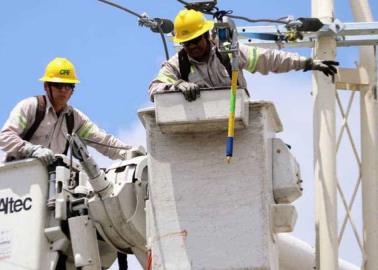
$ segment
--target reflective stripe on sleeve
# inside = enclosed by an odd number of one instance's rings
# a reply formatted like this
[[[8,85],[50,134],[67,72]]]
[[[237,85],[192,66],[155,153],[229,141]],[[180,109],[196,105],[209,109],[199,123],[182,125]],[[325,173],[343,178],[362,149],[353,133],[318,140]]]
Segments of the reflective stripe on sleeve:
[[[13,123],[15,125],[20,127],[24,130],[26,129],[27,125],[27,119],[23,116],[20,114],[16,114],[18,115],[14,115],[14,117],[12,117],[11,123]]]
[[[19,121],[20,125],[24,130],[27,126],[27,120],[24,116],[20,115],[19,116]]]
[[[257,49],[259,48],[254,47],[250,47],[248,53],[247,66],[247,70],[252,73],[255,72],[256,67],[258,59]]]
[[[95,133],[95,126],[91,123],[85,123],[80,129],[78,133],[79,137],[83,138],[87,138],[93,134]]]
[[[158,75],[155,80],[156,80],[160,81],[164,83],[168,83],[172,84],[176,82],[176,80],[172,74],[168,74],[163,71],[160,71]]]

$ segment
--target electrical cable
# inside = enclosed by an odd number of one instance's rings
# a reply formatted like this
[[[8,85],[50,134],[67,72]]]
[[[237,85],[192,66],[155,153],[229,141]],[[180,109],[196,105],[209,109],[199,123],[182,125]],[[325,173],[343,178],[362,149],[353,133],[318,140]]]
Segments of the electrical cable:
[[[110,5],[114,7],[118,8],[127,12],[139,18],[141,18],[143,17],[139,14],[133,11],[118,4],[114,3],[110,1],[104,0],[97,0],[99,1]]]
[[[245,16],[231,15],[232,11],[225,11],[219,10],[219,8],[215,7],[216,3],[216,1],[215,0],[212,4],[208,3],[189,3],[185,1],[181,0],[176,0],[179,2],[185,5],[185,7],[189,9],[193,9],[215,17],[216,18],[218,18],[219,14],[224,15],[222,16],[226,15],[231,18],[242,20],[252,23],[264,22],[273,23],[287,24],[288,23],[286,20],[282,20],[278,19],[277,20],[271,19],[251,19]]]
[[[169,54],[167,45],[165,37],[161,30],[161,28],[159,24],[158,27],[160,34],[163,44],[165,54],[167,62],[169,59]]]
[[[173,24],[170,20],[158,18],[151,19],[145,14],[141,15],[127,8],[113,2],[106,0],[97,0],[100,2],[105,3],[114,7],[118,8],[131,14],[139,18],[138,22],[140,26],[144,26],[148,27],[154,32],[159,32],[161,36],[163,44],[166,57],[167,60],[169,60],[169,54],[164,33],[169,33],[173,31]]]

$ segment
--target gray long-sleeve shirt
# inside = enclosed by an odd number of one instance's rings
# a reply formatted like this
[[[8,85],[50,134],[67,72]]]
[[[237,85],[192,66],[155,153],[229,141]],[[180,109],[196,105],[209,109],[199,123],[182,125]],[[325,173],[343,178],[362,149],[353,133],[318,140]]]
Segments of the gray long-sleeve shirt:
[[[98,127],[82,112],[68,105],[58,117],[49,99],[46,96],[46,112],[44,118],[35,132],[30,141],[26,141],[21,138],[24,133],[31,127],[35,120],[37,105],[37,100],[34,96],[23,100],[18,103],[11,112],[9,117],[2,129],[0,133],[0,149],[6,152],[8,157],[19,159],[27,157],[27,144],[41,145],[51,149],[54,153],[59,154],[63,153],[65,149],[67,138],[66,140],[67,129],[65,117],[67,113],[74,113],[74,126],[73,131],[81,137],[87,139],[100,143],[112,146],[130,149],[131,147]],[[122,150],[89,143],[92,146],[99,152],[112,159],[121,159],[125,157],[121,155]]]
[[[240,45],[239,52],[240,50],[239,69],[244,69],[252,73],[258,72],[262,74],[268,74],[269,72],[280,73],[287,72],[291,70],[299,70],[305,67],[306,58],[294,53],[277,50],[272,50],[242,45]],[[230,87],[231,81],[228,72],[216,55],[216,47],[212,46],[209,57],[206,62],[199,62],[189,57],[189,61],[191,65],[191,69],[187,80],[197,84],[201,87],[222,87],[220,86]],[[149,89],[149,94],[152,100],[155,93],[174,90],[173,84],[180,79],[180,74],[178,54],[175,54],[172,58],[164,62],[156,78],[151,83]],[[238,80],[240,88],[247,88],[246,81],[241,71]]]

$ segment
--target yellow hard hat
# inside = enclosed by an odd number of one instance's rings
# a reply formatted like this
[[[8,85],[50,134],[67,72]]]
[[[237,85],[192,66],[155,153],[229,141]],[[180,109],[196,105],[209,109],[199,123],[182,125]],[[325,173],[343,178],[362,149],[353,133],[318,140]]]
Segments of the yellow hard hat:
[[[175,19],[174,24],[174,29],[175,35],[172,40],[177,43],[182,43],[193,39],[203,34],[212,29],[214,25],[214,21],[207,21],[202,13],[198,11],[184,9],[179,12]]]
[[[77,79],[74,66],[69,60],[65,58],[61,58],[57,57],[58,58],[53,59],[46,67],[44,76],[38,80],[46,82],[67,83],[79,83],[79,80]]]

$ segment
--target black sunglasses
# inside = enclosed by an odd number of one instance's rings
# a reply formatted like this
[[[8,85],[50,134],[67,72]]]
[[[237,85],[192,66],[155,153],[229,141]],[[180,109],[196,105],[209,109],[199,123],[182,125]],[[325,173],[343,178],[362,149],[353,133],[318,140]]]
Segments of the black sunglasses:
[[[201,35],[191,40],[184,42],[181,43],[182,46],[187,47],[191,45],[192,44],[196,45],[202,40],[203,36],[204,35]]]
[[[72,90],[75,88],[75,84],[71,83],[62,83],[50,82],[49,85],[60,90],[64,88],[68,88]]]

